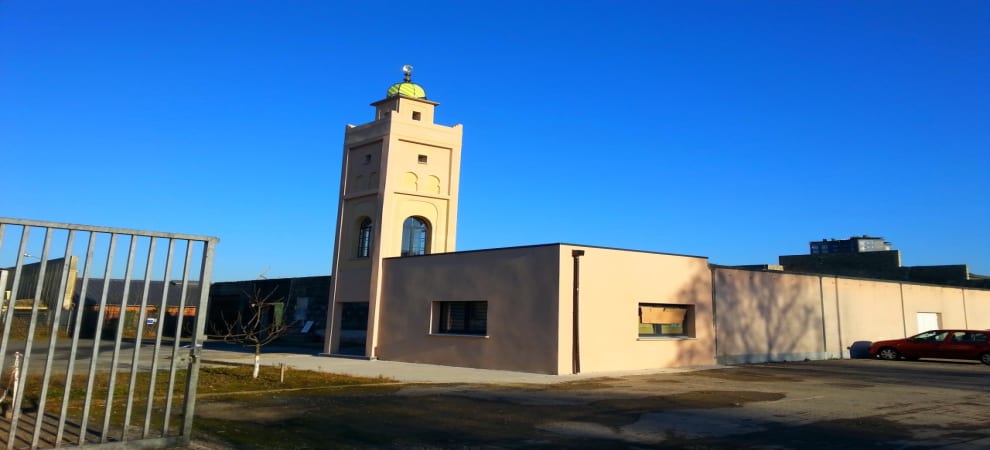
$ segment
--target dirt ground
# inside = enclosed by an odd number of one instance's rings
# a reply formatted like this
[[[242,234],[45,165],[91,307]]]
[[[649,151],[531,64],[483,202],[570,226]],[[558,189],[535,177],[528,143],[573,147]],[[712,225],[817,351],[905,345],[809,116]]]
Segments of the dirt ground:
[[[615,378],[610,377],[545,386],[530,385],[400,384],[204,398],[198,401],[193,447],[197,449],[284,448],[411,448],[423,449],[504,448],[795,448],[990,448],[990,367],[970,363],[852,360],[752,365],[692,372]]]

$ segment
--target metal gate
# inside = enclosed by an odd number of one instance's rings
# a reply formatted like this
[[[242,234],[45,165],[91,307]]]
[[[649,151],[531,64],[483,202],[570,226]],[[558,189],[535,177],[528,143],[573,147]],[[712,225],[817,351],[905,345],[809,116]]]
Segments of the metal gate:
[[[5,218],[0,217],[0,396],[0,439],[10,448],[98,447],[103,448],[167,447],[190,443],[214,249],[219,239],[211,237]]]

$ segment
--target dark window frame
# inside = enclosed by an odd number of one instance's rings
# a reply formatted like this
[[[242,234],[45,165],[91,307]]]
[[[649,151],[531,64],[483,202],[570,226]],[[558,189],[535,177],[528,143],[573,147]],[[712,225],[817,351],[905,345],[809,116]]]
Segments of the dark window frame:
[[[368,258],[370,255],[373,237],[373,223],[369,218],[365,218],[359,225],[358,242],[356,257],[359,258]]]
[[[440,301],[434,303],[437,320],[435,328],[435,334],[444,334],[486,336],[488,332],[488,301]]]
[[[424,255],[429,253],[430,243],[430,225],[425,219],[415,216],[410,216],[403,221],[400,256],[409,256]]]

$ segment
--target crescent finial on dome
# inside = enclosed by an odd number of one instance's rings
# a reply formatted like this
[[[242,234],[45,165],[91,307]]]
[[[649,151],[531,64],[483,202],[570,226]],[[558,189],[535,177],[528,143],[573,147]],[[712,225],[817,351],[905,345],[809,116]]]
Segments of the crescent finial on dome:
[[[394,84],[387,89],[387,97],[393,97],[398,95],[421,99],[426,99],[426,93],[422,86],[411,82],[411,74],[414,66],[406,64],[401,68],[404,73],[404,82]]]

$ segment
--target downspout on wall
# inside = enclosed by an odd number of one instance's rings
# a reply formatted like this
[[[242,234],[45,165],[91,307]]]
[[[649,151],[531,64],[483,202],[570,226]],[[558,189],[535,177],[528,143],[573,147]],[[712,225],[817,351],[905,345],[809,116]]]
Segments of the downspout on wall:
[[[580,373],[579,318],[579,295],[580,287],[579,283],[580,277],[580,257],[585,255],[585,250],[572,250],[573,266],[572,320],[572,373],[576,374]]]
[[[709,263],[711,286],[712,330],[713,352],[716,363],[721,363],[719,356],[718,331],[717,300],[717,295],[716,291],[717,287],[717,276],[716,274],[717,268]]]

